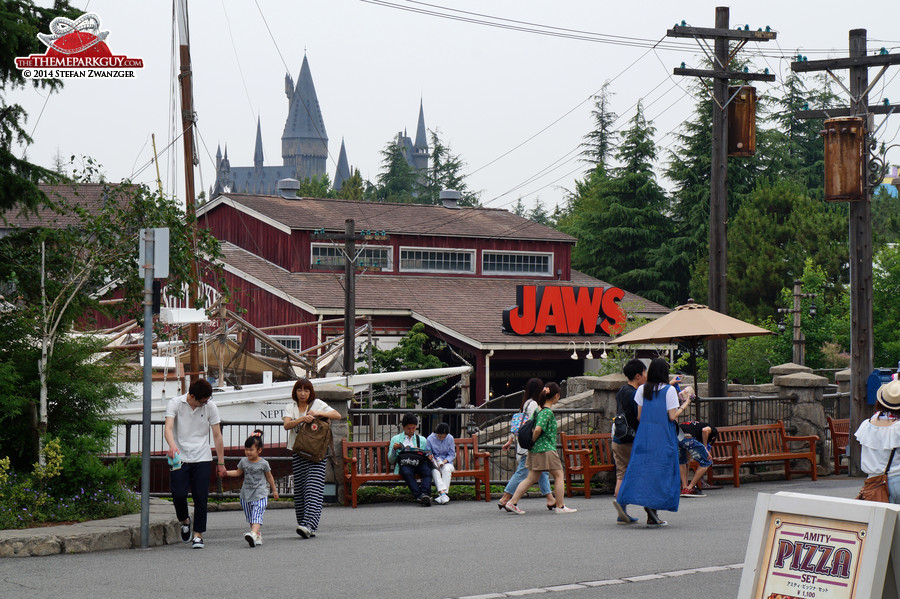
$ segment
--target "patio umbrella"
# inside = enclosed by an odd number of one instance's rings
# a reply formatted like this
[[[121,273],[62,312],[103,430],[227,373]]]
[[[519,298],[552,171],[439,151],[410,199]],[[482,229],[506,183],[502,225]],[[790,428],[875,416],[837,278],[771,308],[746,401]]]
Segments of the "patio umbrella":
[[[612,343],[617,345],[644,343],[683,343],[691,346],[691,365],[696,386],[697,378],[695,352],[697,343],[709,340],[735,339],[745,337],[774,334],[772,332],[721,313],[689,300],[688,303],[677,307],[670,313],[615,339]]]

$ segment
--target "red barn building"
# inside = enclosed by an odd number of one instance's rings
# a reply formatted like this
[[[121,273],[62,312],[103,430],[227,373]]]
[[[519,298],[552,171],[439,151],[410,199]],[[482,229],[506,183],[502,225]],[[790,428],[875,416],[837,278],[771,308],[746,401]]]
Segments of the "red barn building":
[[[597,367],[584,359],[589,349],[598,360],[616,326],[628,313],[656,317],[669,309],[571,269],[570,260],[575,238],[499,209],[457,207],[452,201],[441,205],[397,204],[224,193],[197,210],[200,226],[208,227],[222,243],[227,284],[232,288],[232,304],[246,311],[243,317],[292,349],[303,351],[343,332],[343,324],[322,322],[345,316],[343,243],[327,239],[344,233],[347,219],[353,219],[356,232],[366,238],[357,242],[355,297],[356,322],[370,317],[377,346],[386,349],[421,321],[430,335],[445,342],[474,367],[471,383],[471,403],[517,391],[533,376],[559,381]],[[267,329],[281,325],[318,322],[322,324],[299,328]],[[357,348],[367,342],[357,338]]]

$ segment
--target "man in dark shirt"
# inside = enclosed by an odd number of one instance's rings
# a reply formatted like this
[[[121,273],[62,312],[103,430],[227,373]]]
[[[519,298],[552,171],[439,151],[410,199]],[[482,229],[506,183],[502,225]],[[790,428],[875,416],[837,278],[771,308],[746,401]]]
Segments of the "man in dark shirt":
[[[620,388],[616,396],[617,406],[617,414],[624,414],[628,429],[635,432],[638,426],[637,407],[634,397],[637,388],[646,382],[647,374],[646,368],[643,362],[637,359],[632,359],[623,366],[623,373],[628,379],[628,383]],[[629,462],[635,433],[630,433],[620,437],[613,436],[612,450],[616,468],[616,477],[615,496],[617,497],[620,486]],[[614,498],[614,506],[618,512],[617,524],[632,524],[638,519],[627,515],[626,506],[619,504]]]

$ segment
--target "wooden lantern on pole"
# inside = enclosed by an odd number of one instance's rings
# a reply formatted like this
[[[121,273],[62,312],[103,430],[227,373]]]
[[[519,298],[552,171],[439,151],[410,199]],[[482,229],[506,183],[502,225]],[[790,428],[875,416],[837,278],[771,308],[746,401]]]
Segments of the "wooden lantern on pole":
[[[825,185],[824,200],[829,201],[862,201],[866,198],[864,186],[865,140],[866,135],[864,118],[860,117],[842,117],[824,120],[825,127],[822,133],[824,137],[824,163]]]
[[[730,86],[728,92],[730,100],[728,107],[728,156],[751,156],[755,154],[756,120],[756,105],[757,99],[755,86]]]

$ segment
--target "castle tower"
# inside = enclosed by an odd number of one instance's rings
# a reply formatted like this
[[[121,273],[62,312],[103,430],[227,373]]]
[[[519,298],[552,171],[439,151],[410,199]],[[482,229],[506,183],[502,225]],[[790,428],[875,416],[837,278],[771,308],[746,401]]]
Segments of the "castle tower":
[[[416,171],[421,174],[428,169],[429,151],[427,139],[427,133],[424,118],[423,103],[420,98],[420,107],[418,119],[416,136],[412,154],[412,160],[411,164]]]
[[[284,166],[294,169],[299,179],[318,177],[325,173],[328,153],[327,144],[328,140],[322,115],[307,58],[305,54],[296,86],[290,76],[286,76],[285,90],[289,100],[289,108],[282,139],[282,154]]]
[[[343,184],[351,175],[344,141],[342,137],[341,147],[333,184],[333,190],[340,190]]]
[[[261,131],[261,122],[258,116],[258,120],[254,155],[254,168],[258,171],[262,171],[264,160]]]

